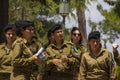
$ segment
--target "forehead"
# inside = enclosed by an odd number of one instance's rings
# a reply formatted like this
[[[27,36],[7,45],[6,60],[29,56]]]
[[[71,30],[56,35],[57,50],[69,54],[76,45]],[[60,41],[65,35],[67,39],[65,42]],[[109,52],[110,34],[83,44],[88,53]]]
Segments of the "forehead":
[[[14,30],[10,29],[5,32],[6,33],[11,33],[16,32]]]
[[[89,40],[89,42],[101,41],[99,40],[101,39],[93,39]]]
[[[64,31],[62,29],[58,29],[53,32],[55,33],[60,31]]]
[[[29,27],[26,27],[26,29],[31,29],[32,28],[33,29],[35,27],[31,26],[27,26]]]
[[[80,31],[79,30],[75,30],[75,31],[72,32],[74,33],[80,33]]]

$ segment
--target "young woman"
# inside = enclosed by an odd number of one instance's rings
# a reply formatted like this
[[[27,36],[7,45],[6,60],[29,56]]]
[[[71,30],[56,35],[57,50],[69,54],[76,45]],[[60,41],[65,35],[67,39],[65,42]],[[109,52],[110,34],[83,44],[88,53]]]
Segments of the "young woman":
[[[84,53],[88,50],[82,45],[82,35],[80,29],[77,27],[73,27],[71,31],[71,41],[74,45],[73,48],[74,52],[74,56],[78,59],[78,63],[77,61],[76,63],[73,67],[75,68],[73,68],[74,70],[75,75],[76,73],[75,79],[78,80],[79,77],[78,76],[80,70],[79,69],[81,61],[81,58],[83,54]]]
[[[13,52],[15,53],[12,58],[13,59],[12,63],[13,67],[13,71],[11,76],[11,80],[37,80],[38,70],[38,65],[35,64],[35,62],[38,58],[36,54],[41,45],[41,43],[37,40],[38,39],[34,37],[34,23],[30,21],[22,20],[21,21],[17,21],[16,24],[16,26],[20,29],[18,30],[19,32],[19,38],[14,42],[15,48]]]
[[[47,66],[46,71],[46,76],[44,77],[45,79],[43,80],[48,80],[46,79],[53,80],[74,80],[74,73],[72,72],[73,70],[72,71],[71,67],[76,60],[77,59],[73,57],[72,52],[72,48],[73,44],[70,42],[64,40],[64,33],[61,25],[59,24],[55,24],[51,29],[51,33],[52,37],[54,40],[54,42],[52,44],[48,45],[46,49],[47,51],[48,57],[46,61]]]
[[[89,52],[88,52],[84,54],[83,54],[81,62],[80,71],[80,77],[81,79],[79,80],[116,80],[115,63],[112,57],[112,55],[107,49],[103,49],[100,42],[100,32],[96,31],[94,31],[90,33],[88,37]]]
[[[13,46],[13,42],[15,41],[16,37],[15,25],[11,24],[7,24],[9,25],[5,26],[4,30],[3,30],[5,38],[5,42],[0,45],[0,80],[10,80],[10,76],[12,69],[11,63],[12,59],[13,52],[12,54],[12,52],[14,47]]]

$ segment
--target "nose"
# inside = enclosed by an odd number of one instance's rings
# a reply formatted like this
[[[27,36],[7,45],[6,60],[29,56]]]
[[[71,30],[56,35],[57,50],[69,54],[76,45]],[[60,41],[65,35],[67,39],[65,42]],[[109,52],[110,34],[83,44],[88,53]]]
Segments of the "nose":
[[[95,40],[94,45],[97,45],[97,42]]]
[[[13,34],[8,35],[11,37],[13,37]]]

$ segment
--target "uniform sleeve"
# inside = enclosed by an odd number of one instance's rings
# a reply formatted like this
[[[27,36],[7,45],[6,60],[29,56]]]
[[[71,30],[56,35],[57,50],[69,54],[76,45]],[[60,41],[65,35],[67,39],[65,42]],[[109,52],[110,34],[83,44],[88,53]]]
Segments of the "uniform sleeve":
[[[120,67],[120,53],[116,58],[115,56],[115,60],[118,66],[119,65]]]
[[[87,68],[86,61],[84,56],[83,54],[81,61],[80,67],[79,71],[80,69],[79,73],[80,71],[79,76],[80,78],[78,79],[82,80],[86,80],[86,76]]]
[[[23,44],[19,43],[16,43],[14,46],[13,54],[14,52],[14,54],[12,58],[12,65],[15,66],[27,66],[32,64],[33,62],[34,64],[34,57],[33,59],[32,55],[29,54],[29,50],[24,47]],[[28,53],[25,53],[25,50],[28,50]],[[26,55],[25,56],[25,54],[26,54]],[[27,57],[26,58],[26,56],[27,56]]]
[[[110,80],[116,80],[116,65],[114,60],[113,57],[112,53],[111,52],[108,58],[109,58],[109,63],[108,64],[110,69],[109,72],[110,76],[109,74],[110,77]]]
[[[118,65],[120,66],[120,53],[119,55],[118,51],[113,51],[114,57],[117,64]],[[116,54],[118,55],[115,55]]]

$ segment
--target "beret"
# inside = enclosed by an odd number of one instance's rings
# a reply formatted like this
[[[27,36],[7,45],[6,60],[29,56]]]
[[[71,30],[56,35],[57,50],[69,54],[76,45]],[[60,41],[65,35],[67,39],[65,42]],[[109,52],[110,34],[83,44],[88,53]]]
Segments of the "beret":
[[[27,27],[31,26],[34,27],[34,23],[30,21],[24,20],[20,20],[15,22],[16,27],[24,29]]]
[[[5,26],[3,30],[3,32],[7,32],[8,30],[16,28],[15,27],[15,25],[13,24],[9,24]]]
[[[95,39],[100,39],[100,32],[98,31],[94,31],[90,33],[88,37],[88,40]]]
[[[51,30],[51,32],[52,34],[55,30],[62,29],[62,28],[61,24],[56,24],[52,26],[50,30]]]

